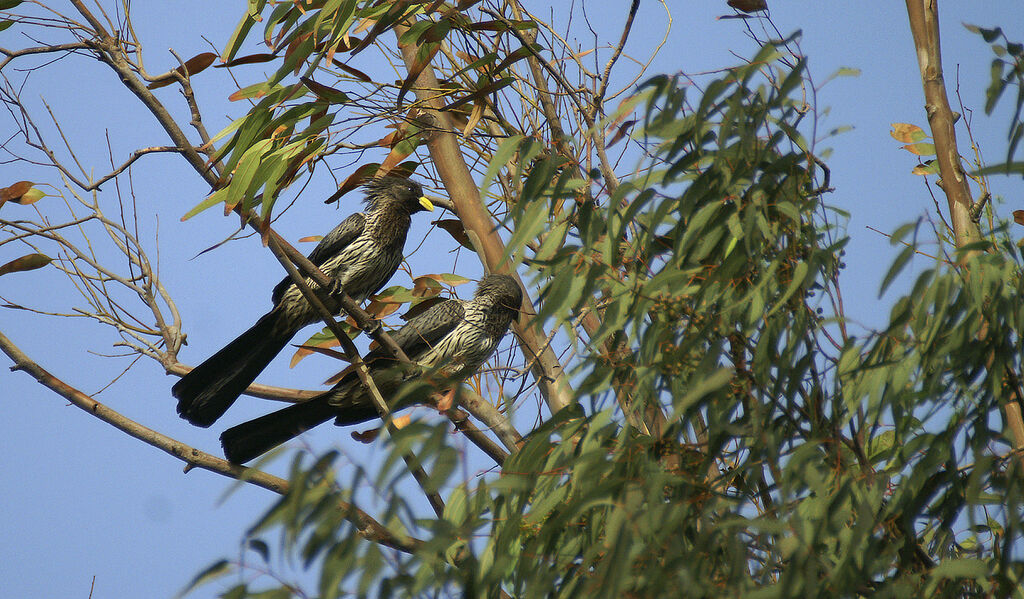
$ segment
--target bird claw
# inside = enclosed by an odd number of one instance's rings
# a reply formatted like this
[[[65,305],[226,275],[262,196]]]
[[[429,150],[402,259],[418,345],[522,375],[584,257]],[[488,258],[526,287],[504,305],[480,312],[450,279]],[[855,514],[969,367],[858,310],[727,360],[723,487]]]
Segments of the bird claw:
[[[335,278],[331,278],[330,283],[327,289],[327,292],[332,298],[339,299],[342,294],[344,294],[344,290],[342,285],[339,279]]]

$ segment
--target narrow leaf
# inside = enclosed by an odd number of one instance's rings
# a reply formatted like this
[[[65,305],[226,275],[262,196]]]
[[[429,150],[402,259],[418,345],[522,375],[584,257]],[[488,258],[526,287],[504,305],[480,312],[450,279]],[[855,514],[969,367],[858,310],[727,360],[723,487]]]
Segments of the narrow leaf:
[[[48,265],[53,259],[41,253],[33,253],[18,258],[0,266],[0,275],[3,275],[14,272],[20,272],[38,269]]]
[[[166,76],[159,78],[147,86],[148,89],[157,89],[174,83],[177,79],[173,74],[178,74],[186,78],[199,73],[209,67],[217,57],[216,53],[206,52],[197,55],[189,59],[182,65],[174,69]]]
[[[252,64],[269,62],[277,58],[277,55],[270,53],[259,53],[236,58],[230,61],[214,66],[214,68],[226,68],[248,64]]]

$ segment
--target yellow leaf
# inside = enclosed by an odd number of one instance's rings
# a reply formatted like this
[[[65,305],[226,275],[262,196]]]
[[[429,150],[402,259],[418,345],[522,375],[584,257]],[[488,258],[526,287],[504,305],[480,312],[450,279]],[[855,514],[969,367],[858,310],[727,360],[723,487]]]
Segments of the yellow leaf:
[[[928,137],[921,128],[915,125],[906,123],[892,123],[892,130],[889,134],[898,141],[906,143],[916,143]]]

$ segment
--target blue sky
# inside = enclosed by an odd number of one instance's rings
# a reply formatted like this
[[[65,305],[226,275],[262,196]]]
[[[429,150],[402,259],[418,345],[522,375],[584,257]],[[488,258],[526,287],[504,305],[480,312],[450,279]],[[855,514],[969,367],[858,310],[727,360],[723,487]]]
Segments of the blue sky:
[[[94,596],[172,596],[198,571],[218,558],[236,556],[245,530],[275,499],[269,492],[244,486],[223,500],[231,480],[197,470],[183,475],[181,463],[80,412],[24,374],[3,370],[0,379],[5,412],[0,459],[5,510],[0,517],[0,560],[5,570],[3,595],[14,597],[86,597],[95,575]],[[926,124],[921,87],[903,2],[856,3],[775,2],[772,18],[784,35],[799,29],[813,79],[819,83],[842,66],[861,69],[860,77],[835,79],[818,92],[819,133],[848,125],[853,129],[819,142],[818,149],[830,148],[834,191],[825,201],[851,213],[843,291],[849,317],[869,328],[883,324],[894,294],[878,299],[878,286],[896,251],[880,233],[935,212],[922,178],[909,174],[916,160],[888,135],[891,122]],[[282,272],[270,254],[252,251],[259,242],[249,238],[192,258],[232,232],[237,221],[212,210],[182,224],[178,218],[206,195],[207,189],[179,157],[158,156],[140,160],[129,181],[142,207],[141,232],[149,242],[159,238],[161,275],[182,313],[191,341],[180,358],[194,365],[244,329],[269,306],[269,291]],[[166,136],[109,70],[73,56],[30,74],[5,67],[4,75],[19,84],[27,78],[23,93],[37,109],[45,97],[83,163],[100,174],[109,163],[105,141],[109,131],[116,163],[134,148],[167,144]],[[1002,25],[1012,39],[1024,40],[1024,15],[1017,0],[942,3],[941,9],[945,74],[952,100],[958,85],[975,138],[990,164],[1005,155],[1008,104],[992,119],[982,113],[992,53],[982,40],[960,24]],[[41,365],[86,392],[97,392],[130,363],[105,357],[116,338],[99,325],[83,320],[53,319],[2,308],[0,329]],[[176,65],[168,47],[183,57],[222,48],[246,3],[135,3],[135,28],[153,74]],[[715,20],[728,11],[723,3],[672,3],[674,30],[647,74],[704,72],[730,65],[756,50],[741,20]],[[135,420],[189,444],[217,454],[219,427],[198,430],[177,418],[169,391],[172,381],[153,361],[142,360],[96,398]],[[321,234],[355,208],[350,195],[339,209],[319,202],[333,191],[323,179],[302,194],[307,200],[274,225],[289,240]],[[81,301],[53,272],[36,271],[0,278],[0,295],[12,302],[37,303],[64,312]],[[242,114],[247,105],[226,101],[233,88],[221,69],[196,77],[196,92],[209,129],[214,132]],[[666,20],[659,3],[643,2],[630,50],[641,57],[659,40]],[[290,371],[284,356],[260,380],[285,385],[299,379],[311,387],[323,379],[324,363],[309,359]],[[381,453],[380,447],[352,443],[346,430],[323,427],[306,437],[316,448],[339,444],[353,462]],[[415,273],[445,272],[450,239],[431,238],[409,259]],[[0,187],[18,180],[54,181],[55,173],[0,164]],[[994,194],[1009,199],[996,209],[1006,216],[1024,190],[1020,179],[992,178]],[[609,10],[603,3],[587,15],[615,38],[626,3]],[[225,422],[234,423],[267,411],[265,402],[242,400]],[[16,27],[0,32],[0,46],[11,49],[28,44]],[[185,115],[179,93],[169,86],[160,92],[161,99],[178,115]],[[425,234],[427,219],[420,219],[410,238],[409,250]],[[972,155],[963,127],[959,127],[961,153]],[[217,583],[194,595],[213,596],[225,586]],[[8,116],[0,113],[4,139],[13,128]],[[0,264],[19,255],[0,247]],[[4,206],[4,219],[26,207]],[[104,186],[104,197],[116,198],[113,183]],[[271,469],[282,472],[288,460],[282,460]],[[542,16],[546,5],[531,4]],[[240,78],[259,72],[239,70]]]

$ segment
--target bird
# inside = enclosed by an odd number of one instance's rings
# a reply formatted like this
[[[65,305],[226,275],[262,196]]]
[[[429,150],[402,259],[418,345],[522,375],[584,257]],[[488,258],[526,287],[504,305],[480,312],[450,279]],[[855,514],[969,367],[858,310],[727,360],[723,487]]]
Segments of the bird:
[[[385,397],[394,396],[404,382],[426,376],[437,385],[439,391],[453,389],[458,382],[474,374],[492,355],[518,315],[523,301],[522,291],[515,278],[504,274],[488,274],[481,279],[472,300],[448,299],[413,317],[391,336],[415,365],[412,369],[397,367],[398,362],[387,349],[378,347],[369,352],[364,360],[377,387]],[[231,463],[242,464],[255,458],[298,435],[333,418],[339,427],[378,418],[379,414],[356,372],[349,372],[332,389],[315,397],[227,429],[220,437],[225,456]],[[401,409],[408,405],[390,405],[391,412]]]
[[[321,240],[308,256],[309,260],[333,281],[332,293],[343,291],[359,304],[383,288],[397,270],[403,258],[403,250],[413,214],[424,210],[433,211],[433,204],[423,194],[422,188],[417,182],[397,177],[372,178],[365,183],[365,209],[347,217]],[[177,412],[184,419],[197,426],[208,427],[219,419],[301,328],[321,319],[290,278],[286,277],[272,289],[273,308],[250,328],[181,378],[172,388],[172,395],[178,399]],[[327,307],[337,315],[341,309],[337,302],[329,301]],[[319,287],[307,278],[306,282],[313,290]]]

